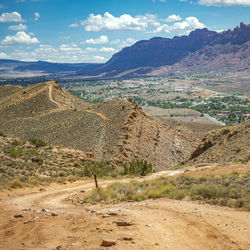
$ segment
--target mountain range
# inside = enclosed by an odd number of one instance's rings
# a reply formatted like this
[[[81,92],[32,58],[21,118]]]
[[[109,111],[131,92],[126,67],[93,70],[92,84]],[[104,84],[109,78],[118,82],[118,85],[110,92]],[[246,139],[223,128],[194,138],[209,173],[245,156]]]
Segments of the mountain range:
[[[52,76],[59,73],[62,77],[73,79],[88,79],[115,78],[158,75],[167,75],[172,73],[181,72],[249,72],[250,56],[250,26],[242,23],[232,30],[220,32],[210,31],[206,28],[193,31],[187,36],[175,37],[171,39],[167,38],[155,37],[149,40],[138,41],[133,45],[123,49],[119,52],[113,55],[111,59],[104,64],[65,64],[42,62],[25,62],[6,60],[0,60],[0,76],[12,75],[16,73],[30,76],[28,73],[35,75],[48,75]]]

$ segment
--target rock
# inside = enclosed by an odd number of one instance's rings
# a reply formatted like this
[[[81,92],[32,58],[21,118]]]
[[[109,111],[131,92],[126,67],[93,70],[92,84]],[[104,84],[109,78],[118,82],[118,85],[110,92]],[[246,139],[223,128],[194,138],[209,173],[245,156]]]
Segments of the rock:
[[[21,214],[16,214],[15,213],[14,218],[22,218],[25,217]]]
[[[52,211],[51,216],[58,216],[58,214],[54,212],[53,213]]]
[[[110,215],[102,215],[102,218],[106,218],[111,216]]]
[[[122,236],[122,240],[128,241],[132,241],[134,239],[130,236],[124,236],[123,238]]]
[[[43,208],[42,211],[48,213],[50,213],[50,210],[46,208]]]
[[[131,226],[132,224],[130,220],[118,220],[113,222],[117,224],[117,226]]]
[[[32,222],[34,221],[32,220],[26,220],[28,221],[24,221],[23,224],[33,223]]]
[[[31,158],[31,161],[40,165],[42,165],[43,161],[44,160],[36,156],[35,156]]]
[[[56,250],[60,250],[63,249],[62,246],[58,246],[57,245]]]
[[[107,247],[111,246],[116,245],[116,241],[114,240],[107,239],[103,239],[101,245],[102,246]]]
[[[40,192],[45,191],[46,191],[45,188],[40,188],[39,191],[42,191]]]
[[[85,193],[85,190],[80,190],[81,193]]]
[[[108,211],[107,214],[111,216],[117,216],[119,214],[117,212],[113,211]]]

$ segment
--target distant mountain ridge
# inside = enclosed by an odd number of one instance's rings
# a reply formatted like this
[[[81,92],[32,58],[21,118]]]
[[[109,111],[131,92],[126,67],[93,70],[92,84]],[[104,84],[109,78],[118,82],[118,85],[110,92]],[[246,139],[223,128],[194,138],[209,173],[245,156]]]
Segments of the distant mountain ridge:
[[[157,37],[147,40],[139,41],[130,47],[125,48],[119,52],[113,55],[113,57],[106,63],[95,68],[94,71],[84,72],[85,71],[80,72],[83,74],[97,75],[106,72],[106,76],[114,76],[128,70],[131,75],[131,70],[135,70],[139,74],[146,74],[150,72],[154,69],[163,66],[171,66],[181,62],[186,58],[196,52],[207,46],[211,48],[215,46],[222,45],[240,46],[250,41],[250,25],[246,25],[242,23],[233,30],[230,30],[219,33],[214,31],[210,31],[206,28],[193,31],[187,36],[175,37],[172,39]]]
[[[59,74],[72,74],[73,72],[77,72],[80,70],[89,70],[99,65],[100,64],[88,63],[55,63],[42,61],[32,62],[34,61],[28,62],[15,60],[5,59],[0,59],[0,77],[3,76],[9,75],[10,77],[13,76],[17,75],[18,73],[22,73],[24,77],[27,75],[34,74],[34,76],[38,75]]]
[[[62,78],[75,79],[96,79],[134,77],[158,75],[167,75],[171,73],[182,72],[241,72],[245,71],[250,72],[250,24],[241,23],[236,28],[221,32],[210,31],[206,28],[193,31],[187,36],[175,37],[171,39],[167,38],[155,37],[148,40],[137,41],[134,45],[125,48],[113,55],[111,59],[104,64],[90,64],[86,63],[78,64],[40,62],[25,62],[6,60],[0,60],[0,77],[11,75],[18,73],[22,76],[39,75],[47,75],[51,77],[58,75]]]

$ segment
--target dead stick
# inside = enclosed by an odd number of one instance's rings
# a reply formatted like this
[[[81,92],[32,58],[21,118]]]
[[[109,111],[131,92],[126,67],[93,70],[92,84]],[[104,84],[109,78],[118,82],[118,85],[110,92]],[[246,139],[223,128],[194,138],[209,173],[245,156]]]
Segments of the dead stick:
[[[97,179],[96,174],[94,174],[94,177],[96,188],[99,189]]]

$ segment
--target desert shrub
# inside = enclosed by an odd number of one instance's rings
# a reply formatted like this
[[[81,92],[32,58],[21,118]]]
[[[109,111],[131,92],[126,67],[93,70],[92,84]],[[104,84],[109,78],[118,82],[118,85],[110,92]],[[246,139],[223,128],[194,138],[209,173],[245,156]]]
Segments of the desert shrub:
[[[5,137],[7,136],[1,131],[0,132],[0,136]]]
[[[15,158],[19,158],[22,154],[23,151],[21,147],[17,147],[17,148],[14,146],[12,146],[8,148],[7,151],[10,155],[11,157]]]
[[[0,173],[5,173],[6,171],[6,169],[1,167],[0,168]]]
[[[10,144],[13,146],[20,146],[21,144],[21,142],[16,140],[15,140]]]
[[[84,194],[84,200],[88,201],[103,200],[129,200],[142,201],[151,198],[155,199],[162,197],[167,197],[180,200],[200,200],[211,204],[239,208],[243,208],[250,211],[250,172],[243,175],[233,174],[229,174],[225,176],[214,176],[198,178],[191,178],[186,176],[182,176],[172,179],[162,178],[154,180],[139,182],[134,181],[127,183],[114,183],[103,189],[99,195],[97,190],[93,190],[92,192]]]
[[[59,171],[58,175],[61,177],[63,177],[67,175],[68,174],[64,171]]]
[[[29,150],[28,150],[24,153],[28,156],[38,156],[39,154],[37,150],[35,149],[31,149]]]
[[[74,182],[80,179],[79,178],[79,177],[73,175],[69,175],[67,178],[68,181],[70,182]]]
[[[96,162],[92,163],[87,163],[84,165],[83,172],[84,176],[90,177],[96,174],[97,177],[112,176],[114,176],[116,171],[116,169],[115,169],[109,165],[108,165],[103,162]]]
[[[25,186],[23,182],[22,182],[18,179],[14,179],[12,180],[7,183],[7,187],[10,188],[23,188]]]
[[[141,159],[136,159],[129,163],[125,163],[124,168],[124,174],[139,175],[144,176],[148,174],[153,172],[153,165],[145,160]]]
[[[39,138],[30,138],[29,140],[31,144],[35,145],[36,147],[37,148],[47,146],[47,143],[41,139]]]

